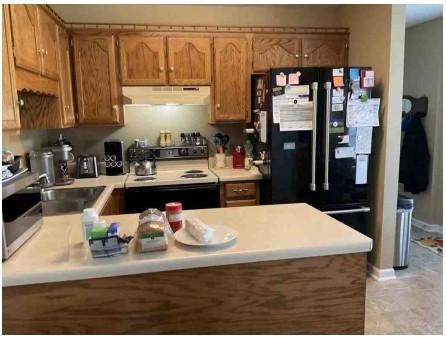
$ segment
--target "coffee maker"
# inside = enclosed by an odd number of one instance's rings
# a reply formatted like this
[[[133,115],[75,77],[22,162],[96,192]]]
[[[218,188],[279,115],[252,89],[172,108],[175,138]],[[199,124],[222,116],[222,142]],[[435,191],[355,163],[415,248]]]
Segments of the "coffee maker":
[[[69,173],[68,168],[69,163],[74,161],[74,156],[71,152],[72,148],[71,144],[65,139],[61,133],[55,145],[54,145],[49,148],[54,155],[53,160],[54,164],[55,180],[55,185],[68,185],[74,183],[74,178],[70,177]]]

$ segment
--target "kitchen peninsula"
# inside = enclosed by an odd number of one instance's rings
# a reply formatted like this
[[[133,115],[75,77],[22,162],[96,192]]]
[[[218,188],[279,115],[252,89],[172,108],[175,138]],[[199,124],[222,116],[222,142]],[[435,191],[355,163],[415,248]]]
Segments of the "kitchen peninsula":
[[[192,248],[170,241],[167,251],[142,254],[133,253],[132,247],[129,254],[110,258],[94,259],[86,257],[81,243],[82,233],[79,215],[44,217],[43,228],[3,265],[3,333],[39,334],[75,333],[79,334],[158,333],[298,333],[362,334],[364,329],[366,263],[366,253],[372,249],[372,240],[306,204],[283,204],[219,209],[191,210],[184,212],[185,216],[199,217],[206,223],[227,225],[238,231],[238,238],[234,242],[218,248]],[[116,221],[121,222],[121,232],[131,235],[136,231],[138,214],[106,216],[107,222]],[[95,204],[103,206],[104,196]],[[110,189],[106,189],[103,194],[111,194]]]

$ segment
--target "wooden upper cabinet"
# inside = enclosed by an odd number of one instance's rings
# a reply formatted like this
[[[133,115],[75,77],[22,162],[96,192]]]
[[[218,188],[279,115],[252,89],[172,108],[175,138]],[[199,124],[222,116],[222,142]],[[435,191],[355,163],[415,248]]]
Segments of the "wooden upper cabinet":
[[[116,69],[117,66],[116,61],[115,40],[113,36],[100,34],[94,35],[79,34],[73,36],[74,52],[74,61],[76,90],[78,106],[78,124],[119,124],[123,123],[122,100],[122,93],[120,94]]]
[[[221,121],[241,121],[246,119],[247,113],[248,91],[247,54],[248,43],[246,38],[214,38],[214,45],[215,75],[214,87],[215,93],[215,100],[214,119],[216,122]]]
[[[153,37],[141,35],[119,35],[120,66],[121,74],[121,81],[122,85],[162,85],[166,84],[165,50],[164,37]]]
[[[253,72],[266,71],[271,68],[280,67],[295,67],[300,66],[301,52],[301,39],[295,38],[258,37],[253,39]]]
[[[59,86],[60,94],[59,98],[62,121],[62,126],[65,127],[73,126],[75,123],[75,119],[73,103],[72,86],[70,55],[69,42],[69,37],[67,33],[63,28],[58,26],[57,29],[57,61],[59,69]]]
[[[41,67],[41,58],[38,26],[37,13],[37,6],[28,4],[13,4],[9,6],[11,11],[12,33],[14,38],[15,60],[15,65],[34,72],[40,73]]]
[[[19,108],[17,102],[17,93],[15,83],[15,77],[12,51],[9,13],[7,5],[3,5],[2,38],[2,100],[2,129],[16,129],[20,128]]]
[[[321,67],[340,66],[347,66],[347,60],[348,42],[347,38],[321,37],[323,38],[304,38],[302,41],[302,66],[306,67],[313,66]]]
[[[57,63],[57,25],[53,19],[39,6],[37,9],[37,14],[39,33],[39,37],[41,56],[41,74],[57,80],[59,76],[58,72]]]
[[[211,39],[203,37],[190,37],[185,38],[175,37],[167,38],[168,45],[169,85],[211,85]]]

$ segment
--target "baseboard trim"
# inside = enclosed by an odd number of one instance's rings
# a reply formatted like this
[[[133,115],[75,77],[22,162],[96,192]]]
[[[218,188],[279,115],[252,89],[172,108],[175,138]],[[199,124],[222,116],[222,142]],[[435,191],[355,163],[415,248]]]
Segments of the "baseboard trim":
[[[436,233],[443,234],[443,228],[441,225],[437,224],[431,224],[412,217],[412,225],[423,230],[428,232],[432,232]]]
[[[387,280],[396,279],[396,277],[395,272],[393,268],[387,269],[379,269],[370,263],[367,263],[367,271],[370,276],[374,279],[378,281],[383,281]]]

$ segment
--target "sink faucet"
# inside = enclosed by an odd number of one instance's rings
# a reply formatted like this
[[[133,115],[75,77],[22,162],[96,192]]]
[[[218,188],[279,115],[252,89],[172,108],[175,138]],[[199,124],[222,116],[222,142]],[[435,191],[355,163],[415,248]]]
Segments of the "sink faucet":
[[[49,179],[47,174],[45,173],[40,175],[39,174],[38,183],[39,183],[41,192],[44,190],[45,186],[49,184]]]

